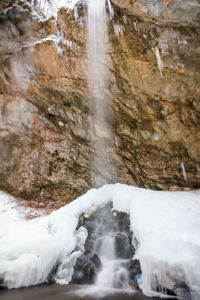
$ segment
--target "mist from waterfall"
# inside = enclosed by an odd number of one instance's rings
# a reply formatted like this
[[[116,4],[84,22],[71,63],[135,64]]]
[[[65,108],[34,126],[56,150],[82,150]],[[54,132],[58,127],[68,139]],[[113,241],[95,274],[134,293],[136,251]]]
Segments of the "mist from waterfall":
[[[112,179],[115,173],[114,169],[109,160],[109,143],[112,141],[110,129],[108,127],[107,122],[109,118],[109,109],[108,82],[109,74],[108,67],[109,63],[108,52],[107,15],[107,9],[111,19],[113,16],[113,11],[109,0],[89,0],[88,5],[87,28],[87,44],[88,66],[88,86],[89,90],[90,106],[92,114],[92,117],[90,121],[90,128],[92,140],[94,143],[94,155],[93,159],[96,175],[92,180],[93,186],[98,186],[108,182],[108,179]]]

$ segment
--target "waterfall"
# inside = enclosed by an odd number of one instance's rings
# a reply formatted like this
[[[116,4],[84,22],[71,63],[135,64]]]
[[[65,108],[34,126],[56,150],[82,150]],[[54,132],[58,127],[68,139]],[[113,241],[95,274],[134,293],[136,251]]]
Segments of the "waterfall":
[[[108,127],[107,122],[109,118],[109,109],[108,82],[109,75],[108,68],[109,63],[108,52],[107,16],[107,7],[111,19],[113,16],[113,11],[109,0],[89,0],[88,5],[87,32],[87,45],[88,67],[88,86],[89,90],[90,106],[92,114],[92,118],[90,122],[90,128],[92,140],[94,143],[94,154],[93,161],[94,163],[96,176],[92,180],[93,186],[98,186],[108,182],[108,180],[113,178],[115,172],[113,167],[109,161],[109,143],[112,141],[110,129]]]
[[[134,249],[131,243],[129,228],[129,219],[127,214],[113,212],[110,204],[105,207],[97,210],[89,219],[85,219],[84,226],[88,231],[88,237],[85,246],[85,252],[82,256],[78,258],[73,277],[73,283],[89,284],[93,284],[89,290],[94,289],[94,290],[103,289],[111,290],[115,289],[131,290],[135,284],[135,276],[141,273],[141,271],[137,261],[132,260],[134,253]],[[80,278],[80,274],[82,274],[81,280]]]
[[[128,272],[124,265],[124,263],[128,262],[128,260],[119,259],[116,254],[116,232],[111,232],[109,233],[104,233],[104,234],[101,238],[97,240],[97,245],[96,249],[95,249],[101,259],[102,263],[102,268],[101,272],[97,276],[95,284],[99,287],[105,288],[128,288],[129,286],[129,277]],[[125,247],[127,246],[126,244]]]

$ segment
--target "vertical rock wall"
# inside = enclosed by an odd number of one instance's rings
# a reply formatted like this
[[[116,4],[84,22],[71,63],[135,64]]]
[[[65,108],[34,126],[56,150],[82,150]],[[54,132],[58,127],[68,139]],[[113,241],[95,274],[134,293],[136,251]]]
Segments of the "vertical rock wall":
[[[27,199],[38,201],[59,201],[63,203],[70,201],[90,188],[93,174],[99,174],[92,161],[96,140],[90,133],[88,123],[93,115],[88,103],[87,62],[84,22],[86,8],[79,2],[74,14],[80,16],[75,20],[73,11],[63,8],[59,10],[57,20],[53,17],[47,19],[34,15],[30,1],[5,1],[0,7],[0,158],[0,188]],[[122,1],[114,0],[112,4],[116,15],[109,25],[110,46],[108,72],[110,76],[105,93],[109,96],[111,119],[105,124],[112,130],[113,140],[105,140],[110,148],[109,158],[116,167],[116,176],[112,177],[102,178],[102,182],[120,182],[148,188],[169,190],[199,187],[200,171],[199,153],[200,145],[199,123],[200,108],[199,103],[200,95],[200,49],[199,6],[197,1],[181,1],[181,6],[173,1]]]

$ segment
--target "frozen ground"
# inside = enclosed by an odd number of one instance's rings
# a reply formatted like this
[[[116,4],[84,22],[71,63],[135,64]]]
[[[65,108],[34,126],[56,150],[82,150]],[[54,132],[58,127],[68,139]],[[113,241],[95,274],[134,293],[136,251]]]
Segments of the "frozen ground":
[[[73,273],[73,268],[77,258],[84,250],[84,244],[87,237],[87,230],[82,227],[76,232],[79,217],[82,213],[89,215],[99,207],[102,207],[112,200],[114,209],[125,212],[130,214],[130,224],[133,231],[133,242],[137,247],[136,256],[140,261],[143,275],[141,285],[144,294],[150,296],[155,295],[153,288],[158,284],[169,287],[185,282],[191,291],[193,299],[199,299],[200,293],[200,207],[200,191],[172,192],[164,192],[148,190],[120,184],[106,185],[98,189],[93,189],[69,204],[54,212],[50,215],[30,220],[24,218],[25,214],[18,209],[6,194],[0,192],[0,277],[2,281],[2,285],[11,288],[34,285],[48,281],[53,270],[57,269],[55,281],[59,283],[68,283]]]

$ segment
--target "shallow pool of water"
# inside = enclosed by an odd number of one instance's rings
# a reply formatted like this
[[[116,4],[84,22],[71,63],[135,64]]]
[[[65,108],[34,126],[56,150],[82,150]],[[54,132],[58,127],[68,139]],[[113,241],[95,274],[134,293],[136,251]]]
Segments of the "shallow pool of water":
[[[39,286],[9,290],[4,289],[0,290],[0,300],[72,300],[87,299],[91,300],[95,299],[114,300],[142,300],[161,299],[159,298],[150,298],[145,296],[140,292],[135,292],[129,293],[117,291],[116,292],[107,290],[100,290],[93,291],[88,288],[84,286],[70,285],[49,284],[45,284]]]

